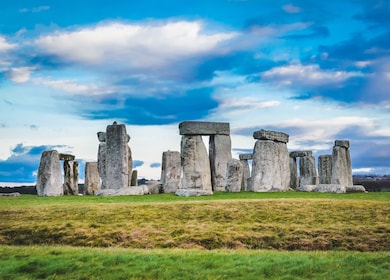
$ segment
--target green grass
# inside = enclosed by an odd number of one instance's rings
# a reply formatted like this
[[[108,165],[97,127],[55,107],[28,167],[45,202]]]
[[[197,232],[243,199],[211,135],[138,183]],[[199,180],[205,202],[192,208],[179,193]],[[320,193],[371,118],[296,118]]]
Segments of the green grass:
[[[54,247],[50,246],[34,247],[0,246],[0,279],[388,279],[390,268],[390,252],[361,253],[355,252],[295,252],[232,250],[218,250],[212,251],[198,250],[156,249],[150,250],[85,248],[73,247]]]

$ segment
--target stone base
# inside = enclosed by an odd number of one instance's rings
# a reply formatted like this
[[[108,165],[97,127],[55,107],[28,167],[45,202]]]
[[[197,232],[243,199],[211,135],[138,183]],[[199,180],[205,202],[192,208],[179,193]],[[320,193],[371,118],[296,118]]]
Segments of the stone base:
[[[101,192],[96,195],[103,196],[117,196],[136,195],[142,195],[150,193],[147,187],[148,186],[140,186],[138,187],[129,187],[118,189],[107,189],[101,190]]]
[[[300,186],[295,190],[302,192],[311,192],[332,193],[343,193],[362,192],[367,192],[364,187],[365,186],[359,185],[347,186],[336,184],[320,184],[318,185],[304,185]]]
[[[213,195],[213,193],[211,190],[193,189],[178,189],[175,194],[178,196],[190,197],[191,196],[204,196]]]

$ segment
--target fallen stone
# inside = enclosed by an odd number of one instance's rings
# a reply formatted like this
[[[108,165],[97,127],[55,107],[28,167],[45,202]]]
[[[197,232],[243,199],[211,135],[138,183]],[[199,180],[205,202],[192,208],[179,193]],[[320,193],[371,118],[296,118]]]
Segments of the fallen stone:
[[[355,185],[351,186],[346,186],[346,192],[349,193],[365,193],[367,192],[364,186],[362,185]]]
[[[206,196],[213,195],[213,192],[210,190],[192,189],[179,189],[174,193],[178,196],[188,197],[193,196]]]
[[[210,122],[188,121],[184,121],[179,124],[179,127],[180,135],[230,135],[230,127],[229,123],[215,122]]]
[[[13,192],[11,193],[0,193],[0,196],[15,197],[17,197],[21,195],[19,192]]]
[[[316,186],[315,187],[313,190],[314,192],[327,193],[346,193],[346,186],[337,184],[320,184]]]
[[[285,133],[282,132],[270,131],[262,129],[258,131],[255,131],[253,134],[253,138],[259,140],[268,140],[285,143],[288,143],[289,139],[289,135]]]
[[[303,192],[312,192],[317,185],[301,185],[297,187],[296,190],[296,191]]]
[[[137,186],[139,187],[127,187],[119,189],[109,189],[101,190],[101,192],[97,195],[102,196],[118,196],[137,195],[144,195],[145,193],[145,188],[141,186]]]
[[[162,190],[162,183],[159,181],[153,180],[151,180],[147,182],[146,185],[148,189],[148,193],[151,194],[159,194]]]
[[[249,154],[240,154],[239,157],[240,160],[252,160],[253,158],[253,154],[251,153]]]
[[[58,152],[55,150],[51,150],[49,151],[44,151],[41,156],[40,163],[38,171],[36,188],[38,196],[63,196],[63,188],[62,175]]]
[[[227,164],[226,186],[226,192],[239,192],[241,191],[243,175],[243,167],[239,159],[230,159]]]

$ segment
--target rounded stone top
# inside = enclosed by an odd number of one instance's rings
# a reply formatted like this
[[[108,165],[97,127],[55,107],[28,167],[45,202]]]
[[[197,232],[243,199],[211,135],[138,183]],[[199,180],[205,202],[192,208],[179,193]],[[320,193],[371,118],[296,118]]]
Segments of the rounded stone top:
[[[98,132],[97,134],[99,142],[105,142],[106,140],[106,133],[104,132]]]

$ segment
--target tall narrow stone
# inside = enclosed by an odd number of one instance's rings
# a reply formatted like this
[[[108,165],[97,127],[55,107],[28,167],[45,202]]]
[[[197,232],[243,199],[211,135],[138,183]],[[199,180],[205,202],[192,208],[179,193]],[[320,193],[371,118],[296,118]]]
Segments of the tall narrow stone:
[[[64,190],[64,194],[69,195],[77,195],[78,193],[78,163],[77,161],[69,160],[64,160],[64,165],[63,163],[64,171],[64,182],[63,186]]]
[[[315,158],[311,154],[300,158],[300,185],[318,185],[318,179],[315,162]]]
[[[318,169],[319,183],[322,184],[331,184],[332,172],[332,155],[322,155],[318,157]]]
[[[290,164],[290,188],[295,189],[297,189],[299,186],[299,180],[297,162],[297,158],[293,156],[292,157],[290,152],[289,166]]]
[[[182,181],[182,189],[198,189],[204,191],[212,191],[211,183],[210,164],[209,159],[206,148],[202,140],[201,136],[191,136],[183,135],[181,143],[181,157],[183,174]]]
[[[175,193],[180,186],[181,172],[181,159],[180,152],[176,151],[165,151],[162,155],[162,160],[161,179],[162,189],[164,193]]]
[[[101,192],[101,187],[99,175],[98,170],[98,164],[95,162],[86,162],[85,169],[84,193],[87,195],[96,195]]]
[[[337,184],[342,185],[347,187],[353,185],[352,176],[352,168],[350,155],[349,148],[349,140],[336,140],[333,148],[332,159],[332,171],[331,184]]]
[[[227,170],[227,165],[228,161],[232,158],[231,149],[231,140],[229,135],[210,135],[209,142],[209,153],[211,173],[212,185],[213,191],[225,191]]]
[[[40,163],[38,171],[36,188],[38,196],[59,196],[63,195],[63,185],[61,173],[61,169],[58,152],[55,150],[48,151],[44,151],[41,156]]]
[[[128,177],[129,179],[128,186],[132,186],[132,178],[133,174],[132,170],[133,166],[132,152],[131,149],[129,145],[127,145],[127,149],[128,167]],[[130,136],[128,134],[127,136],[127,142],[131,141],[130,140]]]
[[[124,124],[117,124],[115,121],[113,125],[108,125],[106,131],[106,181],[108,189],[119,189],[127,187],[129,182],[128,166],[129,158],[127,141],[128,143],[128,137],[126,132],[126,128]]]
[[[241,163],[240,160],[236,159],[230,159],[227,164],[226,185],[226,192],[240,192],[241,190],[243,175],[243,168]]]
[[[98,157],[97,166],[99,175],[101,179],[101,188],[102,190],[107,189],[106,176],[106,143],[104,142],[100,142],[102,143],[99,143],[98,153]]]
[[[250,169],[248,161],[249,159],[252,160],[253,156],[252,154],[240,154],[239,157],[241,163],[243,168],[243,172],[242,185],[241,189],[245,191],[250,191],[250,188],[248,182],[251,175],[250,174]]]
[[[130,187],[131,186],[138,186],[138,171],[136,170],[132,170],[131,179]]]
[[[281,191],[289,190],[290,184],[290,165],[289,154],[287,149],[288,135],[284,133],[271,131],[260,130],[253,134],[254,138],[257,139],[254,149],[253,155],[251,188],[256,192]]]

